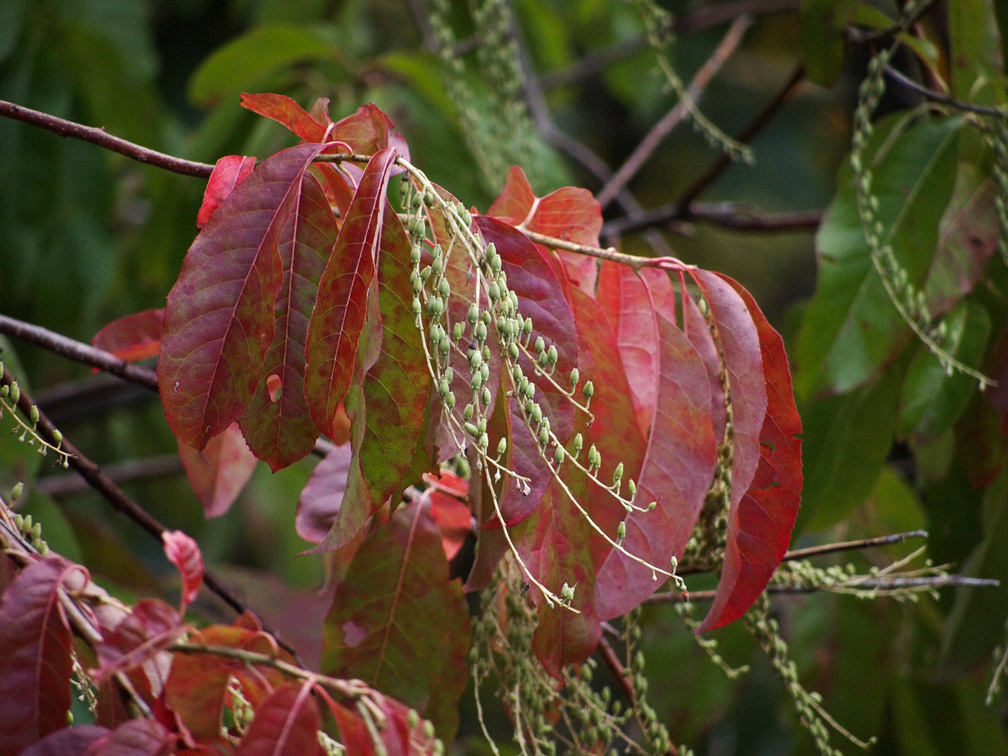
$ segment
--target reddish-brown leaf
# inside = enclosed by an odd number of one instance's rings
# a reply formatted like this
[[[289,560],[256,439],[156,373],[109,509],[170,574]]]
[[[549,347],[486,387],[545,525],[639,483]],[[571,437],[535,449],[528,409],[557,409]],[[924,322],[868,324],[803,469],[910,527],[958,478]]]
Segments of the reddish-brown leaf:
[[[692,274],[707,302],[727,369],[732,402],[733,440],[731,507],[735,507],[752,482],[761,457],[761,445],[760,436],[767,408],[767,394],[763,371],[760,337],[752,315],[745,302],[732,285],[719,275],[703,270],[694,270]]]
[[[278,248],[287,222],[300,197],[303,177],[314,157],[321,151],[321,145],[300,145],[272,155],[225,199],[190,247],[178,279],[168,297],[158,371],[160,394],[168,422],[176,436],[190,447],[201,449],[242,414],[260,383],[265,354],[273,340],[276,298],[282,284],[283,269]]]
[[[584,245],[598,247],[602,222],[601,207],[590,192],[582,188],[564,187],[541,198],[536,197],[521,167],[514,166],[509,170],[504,189],[488,210],[488,215],[507,219],[514,225],[549,236]],[[597,271],[596,259],[558,249],[557,254],[570,279],[586,293],[594,294]]]
[[[72,727],[67,727],[50,733],[21,751],[21,756],[84,756],[90,753],[89,749],[95,742],[109,733],[107,728],[94,725],[80,725]]]
[[[423,503],[429,506],[431,516],[438,528],[446,558],[449,562],[456,555],[472,531],[473,525],[473,515],[467,503],[469,482],[448,471],[443,471],[437,475],[429,474],[424,476],[424,480],[429,486],[424,492]]]
[[[390,148],[377,153],[369,162],[339,233],[335,249],[322,275],[315,307],[308,326],[306,344],[305,394],[312,417],[319,429],[331,437],[335,432],[335,422],[339,407],[347,393],[353,371],[357,346],[365,321],[369,288],[376,271],[376,254],[381,241],[381,232],[386,205],[385,190],[396,152]]]
[[[236,756],[320,756],[324,753],[317,739],[317,732],[320,727],[320,718],[317,705],[312,695],[313,682],[309,681],[301,684],[291,683],[276,689],[255,708],[254,719],[235,751]]]
[[[202,585],[205,569],[201,552],[197,542],[184,532],[175,530],[162,532],[162,539],[166,556],[178,569],[182,578],[182,593],[181,600],[182,610],[196,599]]]
[[[103,639],[96,649],[100,662],[100,668],[95,676],[100,681],[109,680],[116,672],[124,672],[129,676],[136,691],[150,704],[161,695],[171,663],[171,656],[163,650],[179,638],[186,630],[178,611],[159,599],[142,599],[113,628],[103,629]]]
[[[265,356],[263,378],[239,423],[252,452],[270,465],[274,471],[287,466],[309,454],[319,434],[306,407],[304,380],[306,335],[323,271],[337,240],[338,226],[318,180],[310,173],[305,176],[302,189],[280,243],[279,249],[283,270],[283,283],[276,300],[274,339]]]
[[[347,477],[353,456],[350,444],[345,444],[330,451],[314,469],[299,497],[295,525],[298,535],[309,542],[319,544],[330,531],[338,513],[346,487]]]
[[[529,343],[533,344],[541,335],[547,348],[552,345],[557,349],[558,359],[554,373],[555,380],[562,385],[568,383],[570,371],[578,364],[578,341],[571,307],[563,293],[563,287],[542,251],[517,230],[502,221],[482,215],[476,222],[486,241],[494,243],[501,257],[509,288],[518,295],[520,314],[533,320],[533,329]],[[529,478],[528,488],[512,485],[499,504],[505,523],[511,525],[521,521],[535,509],[550,482],[550,476],[535,441],[522,421],[519,409],[513,403],[510,411],[512,468],[517,474]],[[559,393],[546,377],[536,374],[532,361],[523,352],[517,361],[536,388],[536,399],[542,407],[543,414],[549,416],[553,432],[563,445],[571,438],[574,410],[567,398]]]
[[[227,155],[218,160],[210,176],[204,195],[203,201],[197,216],[197,227],[202,229],[216,210],[237,185],[251,174],[255,166],[256,158],[249,156]]]
[[[208,441],[202,453],[190,447],[180,441],[178,445],[179,455],[192,489],[203,506],[206,517],[219,517],[228,511],[252,475],[256,464],[256,459],[247,447],[239,426],[235,423]]]
[[[336,588],[331,610],[326,619],[323,640],[322,671],[339,677],[358,678],[415,708],[433,721],[441,738],[451,741],[458,723],[457,701],[466,685],[465,655],[468,647],[468,612],[457,581],[449,581],[447,564],[438,531],[425,508],[415,503],[400,507],[385,525],[372,531],[358,549],[344,579]]]
[[[279,123],[307,142],[321,143],[325,137],[327,127],[332,123],[326,108],[314,108],[315,115],[310,114],[292,99],[283,95],[270,93],[258,94],[241,93],[241,106],[249,110]]]
[[[722,572],[714,602],[697,632],[701,632],[721,626],[740,617],[761,594],[787,549],[800,504],[802,483],[800,420],[794,401],[790,373],[782,339],[767,321],[750,294],[734,280],[721,277],[744,301],[759,333],[763,375],[766,389],[767,407],[760,435],[760,457],[757,471],[747,492],[729,512],[727,540]]]
[[[626,537],[622,544],[629,552],[653,565],[667,569],[673,555],[681,557],[712,481],[716,463],[717,449],[710,413],[708,377],[701,359],[684,334],[664,313],[674,310],[671,302],[668,307],[656,308],[650,313],[657,327],[657,355],[650,377],[654,384],[656,403],[634,503],[641,507],[654,500],[658,506],[651,512],[633,511],[626,519]],[[662,584],[647,567],[614,550],[610,554],[597,578],[595,598],[596,610],[602,619],[621,615],[640,604]],[[635,275],[627,269],[622,275]],[[659,293],[652,292],[651,302]]]
[[[95,741],[87,752],[88,756],[166,756],[175,752],[175,748],[178,738],[158,722],[152,719],[135,719],[121,724]]]
[[[153,309],[139,312],[114,320],[99,330],[92,340],[94,346],[114,354],[124,360],[132,362],[156,356],[160,348],[164,316],[164,309]]]
[[[87,579],[83,568],[53,554],[38,560],[24,568],[4,593],[0,606],[0,751],[7,756],[16,756],[26,747],[48,734],[64,728],[71,701],[70,678],[72,669],[70,628],[57,593],[64,582],[73,581],[80,588]]]
[[[334,701],[329,696],[323,696],[339,730],[339,739],[345,748],[347,756],[373,756],[375,752],[375,745],[365,723],[360,716],[346,707]]]

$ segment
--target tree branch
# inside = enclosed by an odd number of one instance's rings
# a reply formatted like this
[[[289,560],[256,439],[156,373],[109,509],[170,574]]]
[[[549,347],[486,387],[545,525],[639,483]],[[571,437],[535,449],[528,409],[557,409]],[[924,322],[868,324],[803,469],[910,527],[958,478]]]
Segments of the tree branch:
[[[769,214],[748,205],[730,202],[697,204],[686,207],[676,203],[646,211],[635,217],[620,218],[604,223],[602,232],[607,238],[652,228],[691,222],[705,222],[721,227],[741,231],[764,232],[804,231],[817,229],[822,219],[821,211],[800,211]]]
[[[46,129],[65,137],[70,137],[95,144],[128,157],[134,160],[185,175],[208,178],[213,170],[213,165],[182,159],[144,147],[107,133],[103,128],[90,127],[6,101],[0,100],[0,115]]]
[[[988,116],[1003,118],[1008,118],[1008,113],[1005,109],[985,106],[976,105],[961,101],[932,90],[914,81],[888,64],[884,70],[887,76],[901,86],[920,95],[925,99],[929,101],[947,105],[958,110]]]
[[[601,189],[595,196],[603,209],[611,202],[648,161],[656,149],[672,130],[689,114],[689,104],[684,100],[680,100],[666,115],[655,124],[609,181]],[[723,65],[740,43],[745,32],[753,24],[750,16],[744,15],[736,18],[727,32],[712,54],[695,75],[688,86],[687,93],[694,103],[698,102],[703,92]]]

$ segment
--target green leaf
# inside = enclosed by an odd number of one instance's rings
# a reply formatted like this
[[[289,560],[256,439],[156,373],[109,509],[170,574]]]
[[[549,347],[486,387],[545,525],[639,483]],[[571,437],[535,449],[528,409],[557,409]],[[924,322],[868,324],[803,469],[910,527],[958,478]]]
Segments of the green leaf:
[[[190,84],[189,95],[196,104],[209,105],[227,95],[251,88],[261,78],[277,70],[305,60],[325,60],[332,57],[333,50],[317,31],[308,26],[275,25],[257,27],[220,47],[205,60],[195,72]]]
[[[965,409],[976,383],[975,379],[965,374],[947,371],[925,345],[921,344],[909,367],[900,398],[900,412],[897,428],[901,436],[913,434],[920,443],[932,440],[951,427]],[[948,332],[945,348],[955,358],[966,365],[976,367],[981,361],[991,328],[990,318],[984,308],[966,301],[945,319]]]
[[[465,657],[469,639],[468,613],[459,582],[448,580],[448,566],[438,530],[425,507],[415,503],[399,508],[387,524],[369,534],[353,558],[344,580],[336,588],[333,604],[325,620],[321,668],[324,673],[347,678],[357,678],[412,707],[433,722],[440,738],[450,743],[458,724],[457,702],[465,687],[467,675]]]
[[[881,380],[846,395],[822,398],[802,409],[804,473],[803,503],[798,516],[796,532],[808,532],[824,529],[846,518],[865,500],[881,470],[891,445],[897,415],[899,391],[902,381],[903,369],[897,366],[889,371]]]
[[[860,0],[803,0],[800,13],[801,27],[801,48],[808,78],[815,83],[826,86],[832,84],[839,74],[843,63],[845,39],[842,32],[850,16],[858,4]]]
[[[983,587],[962,587],[957,590],[954,603],[943,629],[939,669],[942,675],[952,677],[967,673],[988,660],[994,647],[1004,641],[1004,619],[1008,614],[1008,593],[1003,588]],[[1008,541],[1008,476],[1002,474],[985,492],[983,498],[983,540],[962,565],[959,572],[966,575],[999,580],[1002,586],[1008,584],[1008,550],[1003,547]]]
[[[839,175],[839,191],[816,237],[819,270],[816,294],[808,306],[795,349],[796,374],[795,385],[798,395],[807,399],[818,392],[846,392],[869,381],[895,359],[911,330],[893,305],[874,266],[858,214],[855,192],[849,168],[845,166]],[[956,166],[957,135],[962,122],[959,118],[923,119],[909,125],[904,116],[879,124],[866,151],[866,164],[873,170],[872,192],[879,204],[878,217],[884,228],[881,244],[891,246],[900,265],[907,271],[909,283],[920,287],[938,241],[938,225],[951,195]]]
[[[951,71],[952,97],[967,102],[986,105],[1002,105],[1006,102],[1005,81],[1000,37],[996,15],[1004,6],[1003,0],[958,0],[949,5],[948,16],[950,45],[949,60]]]

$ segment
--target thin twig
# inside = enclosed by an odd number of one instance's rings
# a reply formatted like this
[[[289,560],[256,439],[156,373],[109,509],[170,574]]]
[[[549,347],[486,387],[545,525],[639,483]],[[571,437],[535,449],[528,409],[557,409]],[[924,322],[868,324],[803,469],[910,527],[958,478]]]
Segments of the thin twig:
[[[165,454],[146,458],[128,460],[114,464],[107,465],[103,468],[107,476],[118,484],[180,474],[184,469],[178,454]],[[67,473],[42,477],[38,479],[34,485],[37,491],[47,496],[58,497],[81,492],[90,486],[79,475]]]
[[[131,364],[108,352],[72,339],[39,326],[0,314],[0,333],[40,346],[52,352],[76,361],[92,366],[121,377],[155,391],[159,388],[156,373],[151,369]]]
[[[208,178],[213,170],[213,165],[183,159],[150,149],[109,134],[102,128],[90,127],[6,101],[0,100],[0,116],[6,117],[46,129],[65,137],[70,137],[95,144],[138,161],[180,174],[204,178]]]
[[[38,420],[35,430],[46,441],[66,453],[69,466],[74,468],[112,507],[125,515],[144,530],[160,541],[167,528],[126,494],[101,468],[64,436],[55,435],[56,428],[50,420],[35,404],[23,389],[18,399],[18,407],[26,417],[31,415],[33,406],[38,412]],[[238,614],[252,610],[232,592],[230,588],[208,569],[204,576],[204,584]],[[3,385],[10,385],[15,380],[5,366],[1,379]],[[295,650],[278,640],[292,655]]]
[[[913,538],[928,538],[928,532],[921,529],[899,533],[884,536],[833,543],[799,549],[790,550],[784,556],[782,561],[788,561],[804,559],[812,557],[852,550],[858,550],[895,544]]]
[[[893,67],[887,65],[884,70],[888,77],[900,85],[920,95],[929,101],[947,105],[957,110],[1001,118],[1008,118],[1008,113],[1005,109],[971,104],[950,97],[930,89],[914,81]]]
[[[648,161],[654,152],[669,134],[689,113],[690,103],[684,99],[679,101],[669,112],[654,125],[612,177],[595,196],[604,209],[632,179]],[[715,50],[694,76],[687,89],[688,96],[694,103],[698,102],[707,86],[740,43],[745,32],[752,25],[752,17],[746,15],[736,18]]]
[[[697,203],[688,208],[676,203],[646,211],[636,216],[621,218],[606,222],[603,226],[602,235],[607,238],[653,228],[692,222],[702,222],[737,231],[778,233],[783,232],[816,230],[822,221],[822,211],[799,211],[768,214],[747,204],[726,202],[722,203]]]

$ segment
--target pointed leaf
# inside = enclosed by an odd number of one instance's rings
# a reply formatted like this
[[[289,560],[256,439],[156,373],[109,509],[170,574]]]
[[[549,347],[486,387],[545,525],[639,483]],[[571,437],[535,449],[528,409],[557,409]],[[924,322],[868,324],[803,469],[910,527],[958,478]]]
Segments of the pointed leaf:
[[[752,482],[761,458],[761,435],[767,410],[768,397],[764,374],[767,370],[767,380],[776,366],[763,364],[761,337],[754,319],[763,317],[757,308],[753,314],[730,280],[704,270],[697,270],[692,273],[707,302],[717,333],[727,372],[732,404],[733,444],[731,478],[732,486],[731,507],[735,507]],[[790,373],[787,378],[790,392]]]
[[[721,575],[713,604],[697,631],[702,632],[728,623],[740,617],[763,592],[787,549],[800,504],[802,487],[801,424],[795,405],[789,368],[782,340],[766,320],[750,294],[735,281],[722,276],[723,280],[743,299],[758,331],[766,398],[766,411],[759,438],[760,454],[758,470],[747,492],[729,511],[727,539]]]
[[[152,309],[135,313],[110,322],[96,333],[91,342],[93,346],[102,349],[130,362],[156,356],[160,348],[164,316],[164,309]]]
[[[543,253],[522,234],[505,223],[486,216],[479,216],[476,222],[486,241],[494,243],[501,257],[508,286],[519,298],[518,308],[521,315],[532,319],[533,329],[529,342],[530,346],[541,336],[547,347],[556,346],[558,357],[554,374],[558,383],[566,383],[571,370],[578,365],[578,342],[571,308],[563,294],[563,287]],[[529,489],[522,492],[514,485],[500,505],[506,524],[516,524],[535,508],[549,482],[549,473],[540,455],[535,441],[522,420],[519,408],[512,401],[511,412],[512,469],[518,474],[530,478]],[[517,361],[524,373],[536,387],[536,401],[541,405],[543,414],[550,417],[552,431],[564,445],[572,437],[573,408],[567,398],[559,393],[545,377],[537,375],[531,359],[522,352]]]
[[[314,469],[299,497],[295,524],[298,535],[305,540],[317,544],[323,540],[330,531],[338,513],[346,487],[347,477],[353,456],[350,444],[345,444],[330,451]]]
[[[100,663],[96,678],[104,682],[120,672],[127,674],[136,691],[150,704],[161,695],[171,664],[171,656],[163,650],[179,638],[186,630],[178,611],[159,599],[142,599],[113,628],[103,629],[103,640],[96,648]]]
[[[281,240],[279,249],[283,270],[283,283],[276,300],[274,339],[265,356],[262,380],[239,423],[251,450],[258,458],[268,462],[274,471],[290,465],[310,452],[319,434],[309,414],[305,396],[304,380],[306,335],[323,271],[337,240],[338,228],[321,186],[313,174],[306,174],[302,190]]]
[[[64,727],[71,702],[70,679],[72,669],[70,628],[57,593],[65,581],[87,582],[83,568],[53,554],[24,567],[4,593],[0,606],[0,751],[7,756],[15,756],[31,743]]]
[[[247,407],[260,380],[265,353],[274,338],[274,304],[282,283],[283,271],[278,248],[287,221],[300,196],[303,176],[321,146],[303,144],[272,155],[228,196],[190,247],[179,277],[168,297],[158,371],[160,393],[170,427],[180,440],[198,450],[236,420]]]
[[[659,310],[640,312],[637,317],[651,317],[657,327],[657,354],[650,373],[636,377],[651,379],[656,402],[645,456],[637,483],[636,505],[645,506],[653,500],[658,506],[651,512],[634,511],[626,517],[626,537],[622,543],[628,551],[654,565],[666,567],[673,556],[682,556],[712,480],[716,464],[717,447],[711,419],[708,376],[700,357],[683,332]],[[600,617],[605,619],[623,614],[638,605],[655,591],[662,581],[655,581],[651,570],[614,549],[597,577],[595,604]],[[628,268],[616,275],[637,277]],[[603,265],[602,282],[609,276]],[[599,298],[602,302],[603,285],[600,281]]]
[[[850,170],[843,168],[838,179],[839,192],[819,230],[816,241],[819,267],[817,291],[805,313],[795,349],[796,389],[803,398],[826,392],[844,392],[868,382],[895,360],[911,331],[891,302],[872,261],[857,210],[857,202]],[[911,285],[920,287],[938,241],[938,226],[951,194],[956,167],[957,135],[962,121],[956,118],[922,119],[902,131],[896,140],[889,139],[892,130],[901,127],[890,118],[878,124],[865,159],[872,161],[872,193],[879,201],[878,216],[884,227],[881,243],[891,246]],[[890,146],[880,155],[880,145]]]
[[[167,756],[175,752],[177,736],[168,731],[162,724],[152,719],[138,719],[124,722],[95,742],[88,751],[88,756]]]
[[[473,515],[466,501],[468,497],[469,482],[444,469],[437,475],[425,475],[424,480],[429,486],[423,494],[422,502],[429,506],[431,516],[438,528],[446,558],[450,563],[473,531]]]
[[[256,94],[242,93],[240,106],[279,123],[307,142],[321,143],[325,137],[326,130],[331,121],[325,112],[325,120],[318,120],[303,109],[300,105],[290,98],[279,94]]]
[[[390,209],[384,216],[378,277],[379,306],[382,325],[381,350],[377,360],[366,374],[363,387],[366,410],[366,428],[360,448],[360,467],[373,508],[381,506],[389,499],[397,500],[405,486],[404,475],[410,468],[418,442],[421,438],[430,383],[423,343],[412,312],[413,291],[406,271],[410,268],[410,241],[400,220]]]
[[[50,733],[41,739],[33,743],[21,752],[22,756],[88,756],[92,745],[108,734],[109,730],[104,727],[93,725],[78,725],[61,729]]]
[[[487,215],[509,220],[514,225],[549,236],[588,246],[599,247],[599,235],[602,225],[601,207],[590,192],[582,188],[564,187],[541,198],[536,197],[522,169],[514,165],[508,172],[504,189],[488,210]],[[597,271],[596,259],[557,249],[558,255],[571,280],[586,293],[594,294]]]
[[[378,249],[386,204],[385,193],[390,170],[396,155],[394,149],[386,149],[376,154],[369,162],[339,234],[336,245],[320,281],[317,300],[307,331],[306,347],[305,392],[311,414],[318,428],[331,437],[335,432],[335,420],[339,406],[347,393],[352,375],[357,344],[364,326],[369,288],[375,273],[375,256]]]
[[[178,569],[182,577],[182,595],[181,600],[183,609],[195,600],[202,585],[205,570],[201,552],[196,541],[182,531],[165,531],[161,534],[166,556]]]
[[[465,655],[468,647],[468,613],[458,582],[448,580],[448,567],[438,532],[426,509],[415,503],[400,507],[386,524],[371,533],[358,550],[344,580],[337,586],[332,606],[325,623],[321,671],[339,677],[358,678],[413,707],[433,721],[441,738],[450,742],[458,723],[457,701],[466,685]]]
[[[322,756],[323,750],[317,739],[317,732],[320,728],[320,718],[317,705],[311,694],[313,683],[309,681],[301,684],[291,683],[277,688],[256,707],[253,721],[235,751],[236,756]]]
[[[197,227],[202,229],[219,206],[238,184],[251,174],[255,166],[256,161],[255,157],[248,156],[228,155],[219,159],[215,165],[204,193],[203,201],[197,216]]]
[[[205,516],[209,518],[221,516],[228,511],[251,477],[257,461],[249,450],[237,424],[233,424],[209,441],[201,453],[187,446],[180,441],[178,445],[179,455],[192,489],[203,506]]]

